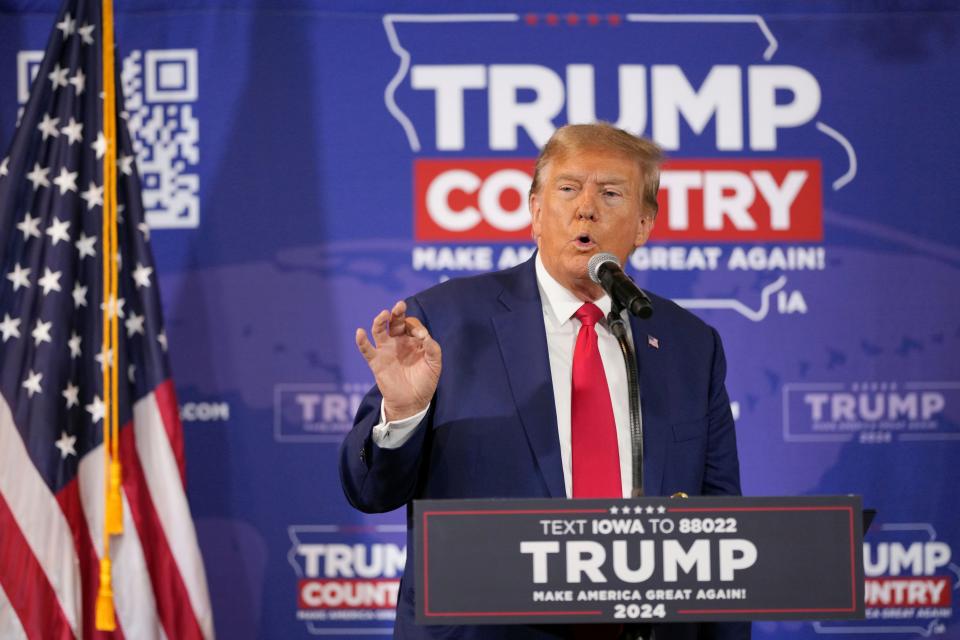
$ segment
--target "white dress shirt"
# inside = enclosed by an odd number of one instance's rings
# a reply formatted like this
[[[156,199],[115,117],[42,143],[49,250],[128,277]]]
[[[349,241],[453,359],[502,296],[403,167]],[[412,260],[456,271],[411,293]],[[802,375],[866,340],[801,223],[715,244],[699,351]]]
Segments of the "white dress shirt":
[[[556,413],[560,451],[567,498],[572,496],[571,396],[572,382],[572,360],[577,337],[581,324],[573,315],[584,303],[552,277],[543,265],[539,253],[536,257],[536,277],[542,303]],[[617,436],[623,497],[630,497],[632,490],[632,464],[627,374],[618,343],[604,320],[596,325],[599,349],[610,391]],[[429,409],[429,405],[420,412],[406,419],[387,422],[381,405],[381,421],[373,429],[372,438],[375,444],[383,448],[399,448],[411,437]],[[611,310],[611,299],[605,295],[593,303],[606,315]],[[630,326],[625,310],[621,315]],[[628,331],[628,341],[632,344],[632,334]]]

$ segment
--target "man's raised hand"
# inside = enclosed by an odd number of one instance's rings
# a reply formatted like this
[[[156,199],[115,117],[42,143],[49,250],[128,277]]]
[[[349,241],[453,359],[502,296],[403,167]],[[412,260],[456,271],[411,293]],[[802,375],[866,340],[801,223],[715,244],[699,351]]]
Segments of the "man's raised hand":
[[[374,375],[376,383],[383,397],[383,407],[387,421],[400,420],[416,414],[428,406],[437,387],[441,370],[441,349],[418,318],[406,316],[406,305],[404,301],[398,301],[391,311],[383,310],[373,320],[371,332],[375,345],[370,340],[363,329],[357,329],[355,338],[357,346]]]

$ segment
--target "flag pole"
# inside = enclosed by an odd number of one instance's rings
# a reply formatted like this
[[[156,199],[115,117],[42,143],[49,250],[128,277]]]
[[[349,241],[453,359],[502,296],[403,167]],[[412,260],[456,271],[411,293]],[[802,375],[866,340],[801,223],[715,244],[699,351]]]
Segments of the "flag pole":
[[[116,95],[113,9],[112,0],[102,0],[102,51],[103,131],[107,143],[103,161],[104,198],[102,228],[103,250],[103,314],[102,351],[104,355],[102,377],[105,409],[104,413],[103,434],[105,486],[105,507],[103,541],[103,553],[100,564],[100,583],[96,606],[96,629],[106,631],[115,631],[116,623],[113,597],[110,552],[110,536],[123,532],[122,502],[120,492],[121,470],[119,457],[118,390],[117,366],[119,359],[118,326],[119,309],[117,247],[117,174]]]

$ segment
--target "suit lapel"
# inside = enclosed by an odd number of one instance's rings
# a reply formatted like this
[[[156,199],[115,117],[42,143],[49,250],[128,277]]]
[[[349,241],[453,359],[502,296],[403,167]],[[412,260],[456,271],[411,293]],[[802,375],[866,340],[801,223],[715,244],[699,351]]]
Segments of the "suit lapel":
[[[492,317],[513,398],[522,424],[544,481],[551,497],[566,497],[552,384],[541,300],[536,282],[534,260],[531,259],[511,273],[505,275],[505,286],[500,298],[503,310]]]
[[[663,477],[669,439],[672,435],[666,416],[668,415],[664,403],[666,396],[664,369],[660,362],[660,350],[652,347],[648,341],[654,325],[650,320],[640,320],[630,315],[630,322],[639,371],[640,390],[644,451],[644,485],[645,495],[656,496],[661,494]]]

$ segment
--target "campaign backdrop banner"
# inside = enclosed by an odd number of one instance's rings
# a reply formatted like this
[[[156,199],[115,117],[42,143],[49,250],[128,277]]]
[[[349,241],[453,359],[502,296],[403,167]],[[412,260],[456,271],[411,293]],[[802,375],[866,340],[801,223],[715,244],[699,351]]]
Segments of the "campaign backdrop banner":
[[[745,495],[858,495],[879,514],[863,542],[865,621],[755,622],[756,638],[960,637],[956,601],[960,579],[960,506],[955,489],[960,483],[960,209],[960,126],[960,12],[954,2],[675,2],[469,1],[153,0],[117,3],[118,67],[125,95],[124,115],[134,138],[186,443],[188,495],[205,560],[217,633],[224,638],[297,638],[388,634],[407,545],[403,511],[367,517],[348,506],[338,485],[337,448],[372,377],[354,344],[353,332],[395,301],[444,280],[512,266],[533,254],[526,202],[534,158],[558,125],[602,119],[655,139],[667,154],[652,241],[632,255],[626,269],[642,287],[671,298],[717,328],[724,341]],[[0,0],[0,154],[5,154],[55,19],[57,0]],[[97,132],[84,131],[82,144],[92,144]]]

